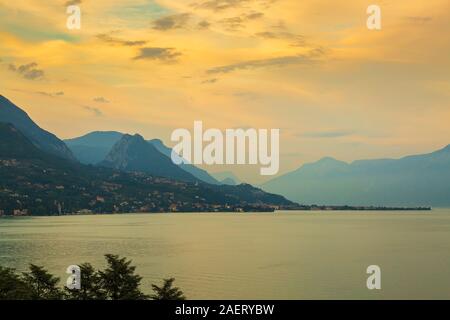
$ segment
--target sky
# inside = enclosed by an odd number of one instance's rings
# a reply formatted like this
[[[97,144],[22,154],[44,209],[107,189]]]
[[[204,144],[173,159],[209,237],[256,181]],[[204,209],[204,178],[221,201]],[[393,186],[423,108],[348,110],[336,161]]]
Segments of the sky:
[[[202,120],[204,128],[231,128],[280,129],[280,174],[293,170],[305,163],[329,156],[346,161],[371,158],[397,158],[405,155],[430,152],[450,144],[450,0],[347,0],[343,1],[251,0],[0,0],[0,92],[26,111],[40,126],[62,138],[72,138],[97,130],[115,130],[132,134],[138,133],[149,139],[159,138],[169,145],[171,132],[178,128],[192,129],[194,120]],[[242,166],[212,167],[211,171],[231,170],[244,181],[258,184],[272,177],[260,176],[258,166]],[[66,26],[68,5],[78,5],[81,11],[81,30],[69,30]],[[366,25],[368,6],[373,4],[381,8],[381,30],[369,30]]]

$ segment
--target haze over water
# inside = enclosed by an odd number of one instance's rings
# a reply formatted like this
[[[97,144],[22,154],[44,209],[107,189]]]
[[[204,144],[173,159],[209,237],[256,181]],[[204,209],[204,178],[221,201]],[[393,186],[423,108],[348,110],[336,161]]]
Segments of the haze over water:
[[[104,267],[104,253],[119,254],[133,260],[139,274],[143,277],[143,290],[150,293],[150,283],[159,283],[163,277],[176,277],[176,283],[186,294],[189,299],[435,299],[450,299],[450,209],[436,209],[430,212],[280,212],[273,214],[136,214],[89,216],[36,217],[0,219],[0,265],[13,267],[25,272],[28,263],[42,265],[65,281],[65,270],[69,265],[89,262],[99,269]],[[366,289],[366,267],[373,264],[381,266],[382,275],[382,291]]]

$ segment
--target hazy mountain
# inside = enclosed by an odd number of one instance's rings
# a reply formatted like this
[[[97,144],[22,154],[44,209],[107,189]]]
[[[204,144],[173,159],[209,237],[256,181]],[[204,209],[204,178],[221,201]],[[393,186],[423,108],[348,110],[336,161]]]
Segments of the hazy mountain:
[[[77,138],[65,140],[66,144],[72,151],[75,156],[81,163],[88,164],[96,164],[104,160],[116,142],[117,142],[122,138],[124,134],[116,131],[108,131],[104,132],[96,131]],[[182,164],[178,166],[202,181],[212,184],[219,184],[219,182],[211,176],[206,171],[189,164]],[[170,158],[171,156],[172,149],[164,145],[162,141],[158,139],[154,139],[152,140],[148,140],[148,143],[152,144],[158,151]]]
[[[113,131],[96,131],[87,134],[83,136],[76,138],[64,140],[66,144],[71,150],[72,152],[79,161],[84,164],[96,164],[103,161],[114,145],[117,142],[122,138],[123,134],[119,132]]]
[[[225,172],[219,172],[211,173],[213,177],[219,181],[220,181],[221,184],[232,185],[237,185],[242,183],[239,178],[236,177],[232,172],[228,171],[223,171]]]
[[[66,159],[75,160],[75,158],[67,146],[59,139],[54,135],[42,129],[37,125],[33,121],[25,112],[3,96],[0,95],[0,122],[13,124],[15,128],[19,129],[32,143],[40,149],[55,155]]]
[[[148,173],[157,176],[192,182],[198,181],[199,180],[189,173],[183,170],[178,166],[173,163],[171,159],[157,150],[155,146],[145,141],[143,137],[137,134],[133,136],[125,134],[112,148],[104,160],[99,165],[127,171],[136,171]]]
[[[18,158],[23,159],[34,159],[47,160],[52,157],[43,151],[37,148],[29,139],[24,136],[24,134],[10,123],[0,123],[0,157],[3,159],[9,158],[14,159]]]
[[[191,174],[195,177],[203,181],[204,182],[212,184],[219,184],[219,182],[214,178],[206,171],[199,168],[191,164],[180,164],[179,167],[184,170]],[[155,139],[147,141],[151,144],[158,150],[165,155],[170,158],[171,158],[172,149],[164,145],[162,141],[158,139]]]
[[[203,183],[193,183],[176,181],[168,179],[159,179],[145,173],[129,172],[96,166],[85,165],[58,157],[39,149],[13,125],[0,122],[0,191],[0,209],[10,215],[14,209],[26,209],[31,215],[49,215],[61,213],[73,213],[81,210],[101,213],[118,212],[145,212],[234,210],[240,208],[247,210],[262,210],[275,205],[290,205],[291,203],[283,197],[267,193],[248,185],[236,187],[211,185]],[[136,141],[141,139],[131,137]],[[148,143],[143,142],[151,148]]]
[[[269,181],[261,186],[265,190],[281,194],[292,200],[307,204],[329,204],[407,206],[450,206],[450,145],[433,153],[405,157],[400,159],[360,160],[349,164],[329,157],[314,163],[307,164],[294,171]]]

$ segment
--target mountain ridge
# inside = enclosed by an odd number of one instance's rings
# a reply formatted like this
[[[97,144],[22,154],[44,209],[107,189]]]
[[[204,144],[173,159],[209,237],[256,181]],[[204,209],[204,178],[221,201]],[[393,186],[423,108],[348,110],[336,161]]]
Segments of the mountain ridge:
[[[232,188],[211,185],[204,183],[193,183],[156,177],[145,173],[120,171],[110,168],[87,165],[61,158],[37,148],[23,133],[11,124],[0,123],[0,191],[0,213],[12,216],[16,212],[28,215],[54,215],[84,213],[168,212],[201,212],[224,211],[272,211],[280,205],[293,205],[282,196],[270,194],[249,185]]]
[[[182,169],[186,171],[204,182],[212,184],[220,184],[217,180],[205,170],[199,168],[191,164],[183,163],[178,166]],[[156,149],[168,157],[171,158],[172,149],[164,145],[164,143],[159,139],[146,140],[157,148]]]
[[[97,164],[104,160],[113,146],[125,134],[117,131],[94,131],[79,137],[64,140],[79,161],[85,164]],[[184,163],[177,166],[202,181],[211,184],[219,184],[219,182],[205,170],[199,168],[191,164],[184,164]],[[168,147],[159,139],[152,139],[146,141],[151,144],[160,152],[169,158],[171,158],[172,149]]]
[[[143,172],[157,176],[192,182],[199,181],[194,176],[183,170],[173,163],[170,158],[169,158],[160,152],[151,144],[146,141],[141,135],[137,134],[133,135],[125,134],[112,148],[103,161],[99,163],[100,166],[104,166],[127,171],[138,171]]]
[[[450,206],[450,145],[429,153],[405,156],[398,159],[373,159],[357,160],[350,163],[330,158],[324,158],[319,161],[302,165],[297,169],[275,178],[261,185],[264,190],[281,194],[292,200],[306,204],[359,205],[416,206]]]
[[[70,150],[63,141],[58,138],[53,134],[39,127],[29,116],[26,112],[2,95],[0,95],[0,122],[13,124],[18,129],[34,144],[40,149],[69,160],[75,161],[76,159]]]

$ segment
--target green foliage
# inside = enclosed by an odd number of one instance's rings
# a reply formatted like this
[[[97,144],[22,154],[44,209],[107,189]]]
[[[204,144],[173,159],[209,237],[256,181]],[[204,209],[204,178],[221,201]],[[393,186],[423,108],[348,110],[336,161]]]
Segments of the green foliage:
[[[54,276],[47,271],[43,267],[30,264],[30,272],[26,273],[23,273],[23,280],[27,285],[30,289],[31,299],[36,300],[58,300],[63,298],[63,292],[57,286],[60,279]]]
[[[19,275],[16,274],[14,269],[8,268],[4,268],[0,266],[0,300],[26,300],[31,299],[30,289],[26,283],[21,279]]]
[[[108,298],[114,300],[143,300],[148,297],[140,291],[139,288],[142,277],[136,274],[135,273],[136,266],[131,266],[131,260],[126,261],[126,258],[120,258],[116,255],[109,254],[105,255],[108,267],[104,271],[100,271],[101,282]]]
[[[79,265],[81,273],[81,290],[69,289],[65,286],[66,298],[70,300],[106,300],[106,293],[102,287],[102,279],[100,275],[99,271],[95,270],[92,265],[88,263],[83,264]]]
[[[135,273],[136,267],[131,265],[132,261],[122,258],[117,255],[108,254],[105,255],[107,266],[104,270],[96,270],[91,264],[87,263],[79,265],[81,273],[81,289],[79,290],[66,288],[62,289],[58,287],[60,279],[51,274],[43,267],[30,264],[29,271],[18,275],[15,270],[10,268],[5,268],[0,266],[0,300],[116,300],[145,300],[150,298],[154,300],[185,300],[182,290],[173,286],[174,278],[165,279],[162,287],[151,285],[155,294],[151,296],[144,294],[140,289],[142,277]]]
[[[152,284],[153,291],[156,293],[150,297],[154,300],[184,300],[186,299],[183,293],[179,288],[175,287],[173,287],[173,282],[175,281],[174,277],[169,279],[165,279],[163,280],[163,284],[160,288],[156,285]]]

